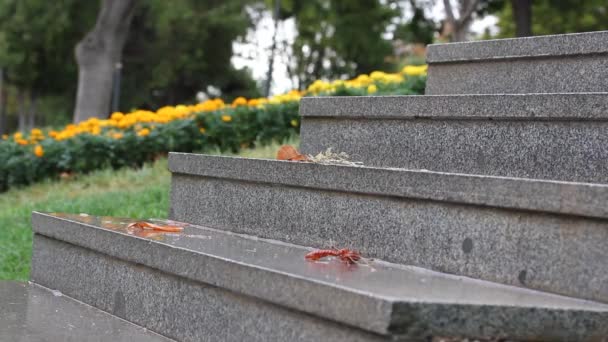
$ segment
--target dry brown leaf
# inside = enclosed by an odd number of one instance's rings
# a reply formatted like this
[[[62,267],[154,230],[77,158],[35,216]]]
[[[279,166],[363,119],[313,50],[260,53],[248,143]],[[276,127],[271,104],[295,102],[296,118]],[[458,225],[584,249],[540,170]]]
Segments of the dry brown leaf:
[[[289,145],[284,145],[278,150],[277,155],[277,160],[294,161],[309,161],[309,157],[305,155],[298,152],[293,146]]]

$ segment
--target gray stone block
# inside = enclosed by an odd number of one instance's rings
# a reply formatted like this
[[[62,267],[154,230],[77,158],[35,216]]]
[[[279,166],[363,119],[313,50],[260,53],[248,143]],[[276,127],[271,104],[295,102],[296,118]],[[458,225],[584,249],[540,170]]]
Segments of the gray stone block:
[[[366,255],[397,263],[419,266],[439,271],[520,286],[582,298],[608,302],[608,217],[605,207],[608,185],[530,180],[363,167],[355,167],[207,156],[171,153],[168,166],[173,173],[170,216],[176,220],[319,248],[335,245],[358,249]]]
[[[311,263],[302,258],[308,249],[275,241],[257,239],[202,227],[186,226],[184,233],[145,237],[130,236],[124,227],[131,221],[104,217],[35,214],[33,218],[36,232],[32,274],[34,280],[114,314],[180,340],[198,340],[208,332],[210,340],[324,340],[379,340],[391,338],[417,340],[434,334],[453,336],[506,336],[523,339],[539,338],[546,340],[588,340],[608,334],[608,328],[603,324],[608,318],[608,305],[564,297],[377,261],[351,266],[335,261]],[[379,334],[374,334],[333,322],[338,322]]]
[[[195,282],[150,268],[120,260],[73,245],[36,235],[32,279],[36,282],[61,291],[75,298],[125,319],[183,342],[215,341],[261,341],[383,341],[379,336],[324,320],[247,297],[216,287]],[[176,265],[181,260],[171,259]]]
[[[432,44],[428,46],[427,55],[427,63],[444,63],[448,62],[507,59],[520,58],[528,58],[554,56],[575,56],[601,54],[608,54],[608,31],[597,31],[591,32],[539,36],[518,38],[475,41],[444,44]]]
[[[95,308],[66,296],[59,292],[50,290],[39,285],[28,283],[0,282],[0,341],[47,342],[80,342],[84,341],[111,342],[171,342],[172,340],[135,325]]]
[[[305,98],[301,100],[301,150],[305,153],[314,155],[329,148],[349,154],[351,159],[371,166],[394,167],[461,173],[598,183],[608,183],[608,134],[608,93],[575,94],[487,95],[348,97]]]
[[[583,92],[608,92],[608,31],[584,33],[457,43],[430,45],[427,50],[427,61],[429,65],[426,93],[431,95],[446,94],[536,93]]]

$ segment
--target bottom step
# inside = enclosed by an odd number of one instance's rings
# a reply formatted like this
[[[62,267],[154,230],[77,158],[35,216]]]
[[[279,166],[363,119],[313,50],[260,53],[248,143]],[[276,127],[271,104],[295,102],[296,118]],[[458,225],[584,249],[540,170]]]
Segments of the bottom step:
[[[58,292],[30,283],[0,282],[0,341],[33,341],[42,342],[75,341],[152,342],[169,342],[173,341],[109,314],[65,296]]]
[[[608,305],[434,272],[418,268],[373,261],[368,264],[348,266],[336,260],[324,262],[308,262],[303,257],[310,249],[274,241],[258,239],[188,224],[182,233],[167,234],[131,235],[125,228],[132,220],[77,215],[33,213],[35,237],[32,277],[33,281],[55,289],[115,315],[180,341],[264,341],[273,340],[296,341],[379,341],[394,340],[415,341],[437,336],[488,338],[505,338],[540,341],[600,341],[608,335]]]

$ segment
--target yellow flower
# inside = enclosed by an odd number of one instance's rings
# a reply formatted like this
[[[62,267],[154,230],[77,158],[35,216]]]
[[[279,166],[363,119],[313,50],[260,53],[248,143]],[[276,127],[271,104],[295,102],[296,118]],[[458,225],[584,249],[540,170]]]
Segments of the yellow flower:
[[[233,101],[232,106],[234,107],[244,105],[248,104],[246,98],[242,97],[238,97]]]
[[[331,85],[335,87],[341,87],[345,85],[345,84],[344,80],[337,80],[333,81]]]
[[[38,136],[42,135],[43,134],[41,130],[37,128],[33,128],[31,131],[31,135]]]
[[[316,93],[328,90],[329,86],[330,87],[329,83],[326,82],[321,80],[316,80],[310,85],[309,86],[307,89],[309,92]]]
[[[370,74],[370,78],[375,81],[379,81],[385,78],[386,74],[384,72],[380,71],[374,71]]]
[[[123,136],[123,134],[119,132],[114,133],[112,134],[112,138],[117,140],[122,138]]]
[[[115,112],[111,114],[111,119],[115,121],[120,121],[125,115],[121,112]]]
[[[204,134],[206,131],[206,129],[202,127],[199,129],[200,133]]]
[[[8,139],[8,135],[4,134],[3,133],[2,138],[3,140],[7,140]]]
[[[93,135],[98,135],[102,132],[101,131],[100,127],[96,126],[92,128],[90,132]]]
[[[377,92],[377,86],[374,84],[367,86],[367,91],[369,94],[373,94],[373,93]]]
[[[371,82],[371,78],[366,74],[361,74],[354,80],[356,81],[363,84],[366,84]]]
[[[232,120],[232,116],[228,115],[222,115],[221,118],[222,121],[227,122],[231,122]]]
[[[144,137],[150,134],[150,130],[148,128],[144,128],[140,130],[137,133],[138,136],[143,137]]]
[[[36,145],[34,149],[34,154],[39,158],[43,156],[44,154],[44,150],[41,145]]]
[[[30,143],[26,140],[21,138],[19,138],[15,140],[17,144],[21,145],[22,146],[27,145]]]
[[[407,65],[402,69],[402,73],[403,73],[409,76],[417,76],[426,75],[428,66],[426,65],[414,66],[416,65]]]
[[[292,122],[290,122],[293,127],[297,127],[298,123],[298,120],[294,119],[292,120],[290,121]]]
[[[224,106],[225,105],[223,100],[219,98],[215,98],[217,99],[211,100],[215,103],[216,109],[219,108],[223,108]]]

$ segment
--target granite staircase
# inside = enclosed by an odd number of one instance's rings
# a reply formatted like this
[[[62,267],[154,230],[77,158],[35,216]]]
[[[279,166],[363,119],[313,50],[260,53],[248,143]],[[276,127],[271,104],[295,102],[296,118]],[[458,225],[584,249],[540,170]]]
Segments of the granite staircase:
[[[583,34],[429,46],[429,96],[302,99],[302,150],[313,155],[328,148],[346,152],[365,166],[332,165],[172,153],[169,158],[172,181],[170,219],[186,223],[184,232],[140,234],[125,229],[132,219],[35,212],[32,281],[176,341],[424,341],[437,337],[553,341],[606,341],[608,337],[608,191],[605,130],[608,117],[607,83],[608,31]],[[353,265],[334,260],[311,262],[303,258],[309,250],[332,246],[360,250],[366,261]],[[575,73],[583,78],[567,83],[561,78]]]

